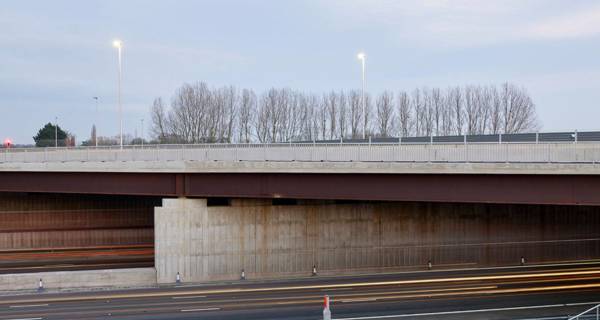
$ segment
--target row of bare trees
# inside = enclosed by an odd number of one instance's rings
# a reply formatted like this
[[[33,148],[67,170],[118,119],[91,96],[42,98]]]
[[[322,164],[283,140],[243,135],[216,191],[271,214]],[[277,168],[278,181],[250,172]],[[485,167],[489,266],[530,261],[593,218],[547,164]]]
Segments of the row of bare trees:
[[[301,141],[361,138],[365,131],[365,136],[378,137],[514,133],[537,130],[539,126],[534,103],[524,88],[508,83],[497,86],[468,86],[443,89],[435,88],[418,88],[410,92],[401,91],[397,92],[385,91],[375,97],[366,93],[364,114],[361,92],[356,90],[318,94],[306,93],[286,88],[273,88],[257,95],[252,89],[238,89],[232,86],[211,89],[204,81],[194,84],[185,84],[175,92],[168,107],[161,97],[155,99],[151,108],[152,132],[156,140],[161,143],[247,142],[268,142]]]

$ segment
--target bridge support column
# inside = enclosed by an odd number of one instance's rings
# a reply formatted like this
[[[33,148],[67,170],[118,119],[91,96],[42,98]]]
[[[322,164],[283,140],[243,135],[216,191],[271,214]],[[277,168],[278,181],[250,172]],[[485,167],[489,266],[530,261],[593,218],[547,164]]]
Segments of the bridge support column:
[[[180,198],[176,199],[163,199],[162,207],[156,207],[154,215],[155,219],[155,265],[157,272],[157,283],[174,283],[179,272],[182,282],[202,281],[206,268],[206,259],[202,259],[205,244],[207,211],[206,199],[193,199]]]

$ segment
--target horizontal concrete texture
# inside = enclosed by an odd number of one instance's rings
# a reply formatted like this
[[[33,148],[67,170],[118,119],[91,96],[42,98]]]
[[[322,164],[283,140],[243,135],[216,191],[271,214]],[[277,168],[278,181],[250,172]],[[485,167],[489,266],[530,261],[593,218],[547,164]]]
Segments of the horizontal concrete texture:
[[[292,201],[279,205],[272,205],[268,200],[232,200],[229,206],[208,206],[205,199],[163,199],[163,206],[155,209],[155,262],[158,283],[173,283],[179,271],[183,282],[196,282],[233,279],[238,279],[243,269],[248,278],[272,278],[303,275],[310,275],[313,264],[322,275],[390,270],[425,269],[429,261],[437,268],[518,265],[522,256],[529,263],[537,263],[600,258],[600,208],[590,207],[473,204],[452,204],[381,202],[364,202],[302,201],[296,204]]]
[[[141,146],[131,146],[123,148],[55,148],[7,149],[0,153],[0,163],[39,163],[62,162],[120,162],[143,161],[267,161],[314,162],[441,162],[448,163],[467,162],[546,163],[596,163],[600,161],[600,144],[595,142],[579,143],[567,142],[545,143],[478,143],[472,144],[465,141],[439,144],[401,144],[400,141],[389,143],[345,144],[341,143],[320,143],[246,144],[167,145]]]
[[[155,285],[156,277],[156,273],[154,268],[138,268],[134,269],[123,269],[80,271],[50,272],[15,274],[4,274],[0,275],[0,292],[23,290],[37,290],[39,284],[39,280],[42,279],[44,288],[49,291],[65,289],[84,288],[92,288],[97,287],[108,288],[112,287],[116,288],[137,287],[150,286]]]
[[[405,174],[540,174],[559,175],[563,174],[588,175],[600,175],[600,163],[547,163],[543,162],[533,163],[507,163],[500,161],[492,163],[480,163],[476,162],[464,163],[441,162],[425,163],[401,162],[309,162],[267,161],[204,161],[174,160],[172,161],[140,161],[118,162],[59,162],[37,163],[0,163],[0,172],[95,172],[150,173],[382,173]]]

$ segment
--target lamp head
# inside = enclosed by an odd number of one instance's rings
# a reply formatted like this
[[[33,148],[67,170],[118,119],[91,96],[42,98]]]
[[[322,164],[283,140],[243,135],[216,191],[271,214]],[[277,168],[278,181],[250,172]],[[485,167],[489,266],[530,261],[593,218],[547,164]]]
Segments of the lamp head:
[[[362,52],[358,54],[357,57],[359,60],[364,60],[366,56],[365,53]]]
[[[122,41],[117,39],[118,40],[114,40],[113,42],[113,46],[117,48],[121,48],[122,46]]]

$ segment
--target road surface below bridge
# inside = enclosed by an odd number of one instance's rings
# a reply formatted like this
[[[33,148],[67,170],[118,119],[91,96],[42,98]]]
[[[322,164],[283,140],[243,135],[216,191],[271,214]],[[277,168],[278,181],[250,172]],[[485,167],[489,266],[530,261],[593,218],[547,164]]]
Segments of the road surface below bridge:
[[[161,288],[77,293],[44,293],[3,297],[0,301],[0,319],[228,319],[321,319],[323,295],[330,295],[332,302],[333,319],[562,319],[600,303],[600,263],[504,268],[464,271],[430,271],[346,277],[324,278],[317,277],[288,281],[255,282],[251,281],[214,284],[186,284]]]

